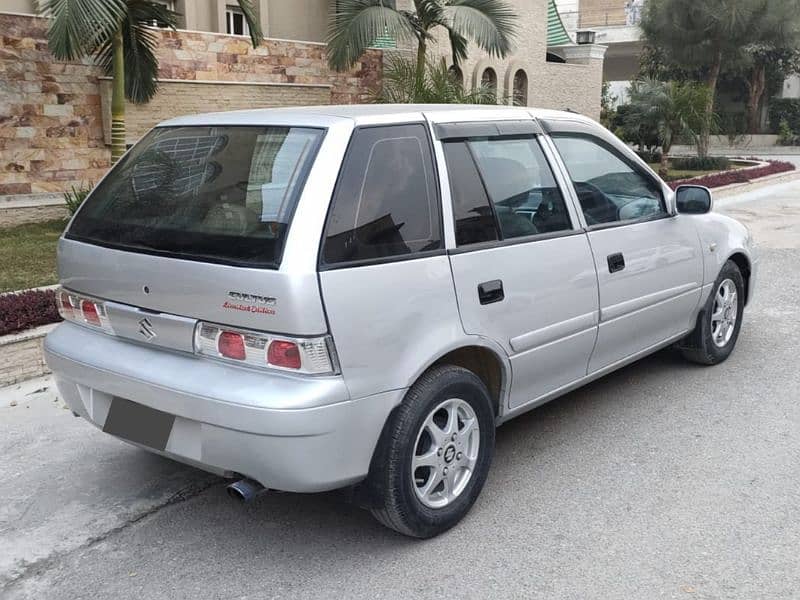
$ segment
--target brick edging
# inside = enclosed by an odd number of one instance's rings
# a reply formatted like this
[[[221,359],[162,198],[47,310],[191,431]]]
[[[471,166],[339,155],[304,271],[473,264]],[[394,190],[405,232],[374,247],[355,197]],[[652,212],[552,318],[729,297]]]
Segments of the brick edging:
[[[44,360],[43,347],[44,337],[59,324],[52,323],[9,335],[0,336],[0,388],[49,373],[50,371]]]

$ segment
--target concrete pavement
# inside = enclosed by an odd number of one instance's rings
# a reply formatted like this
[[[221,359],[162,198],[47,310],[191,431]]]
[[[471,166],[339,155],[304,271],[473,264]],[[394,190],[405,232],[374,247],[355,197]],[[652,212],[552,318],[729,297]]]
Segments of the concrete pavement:
[[[498,430],[496,458],[485,490],[468,518],[451,532],[427,542],[409,540],[380,527],[368,514],[342,502],[338,495],[266,495],[249,507],[228,500],[221,480],[110,439],[63,408],[46,379],[0,396],[0,598],[105,598],[521,598],[797,598],[800,594],[800,341],[800,181],[721,199],[717,207],[749,222],[762,246],[762,269],[755,303],[747,308],[738,347],[727,363],[708,369],[689,364],[666,350],[518,418]]]

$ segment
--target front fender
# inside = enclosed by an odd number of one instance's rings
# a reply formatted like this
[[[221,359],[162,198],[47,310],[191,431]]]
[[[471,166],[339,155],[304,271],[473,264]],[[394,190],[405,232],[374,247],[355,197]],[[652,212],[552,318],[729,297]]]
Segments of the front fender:
[[[735,219],[719,213],[714,212],[695,217],[703,259],[704,272],[703,303],[724,264],[732,258],[739,261],[743,258],[749,271],[746,304],[753,298],[758,264],[758,254],[756,246],[751,234],[747,227]]]

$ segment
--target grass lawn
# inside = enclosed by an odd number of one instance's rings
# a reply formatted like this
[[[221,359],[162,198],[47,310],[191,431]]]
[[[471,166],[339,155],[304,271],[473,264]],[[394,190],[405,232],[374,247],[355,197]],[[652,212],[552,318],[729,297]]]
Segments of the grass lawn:
[[[57,282],[56,263],[56,249],[57,241],[67,223],[67,220],[60,219],[45,222],[28,224],[7,228],[0,228],[0,293],[53,284]]]

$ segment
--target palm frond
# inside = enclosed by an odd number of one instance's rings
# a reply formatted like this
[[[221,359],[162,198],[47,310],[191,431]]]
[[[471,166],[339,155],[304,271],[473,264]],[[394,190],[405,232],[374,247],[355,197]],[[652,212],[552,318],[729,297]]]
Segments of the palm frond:
[[[253,47],[255,48],[259,46],[263,39],[263,33],[256,5],[254,0],[237,0],[248,26]]]
[[[335,70],[342,71],[351,67],[375,41],[379,36],[388,35],[399,41],[407,41],[415,37],[414,27],[404,15],[389,6],[387,0],[339,0],[337,11],[333,14],[327,37],[327,52],[329,65]]]
[[[512,41],[516,34],[516,23],[518,16],[511,6],[503,0],[447,0],[444,10],[444,17],[447,28],[464,37],[473,40],[481,49],[494,56],[504,57],[512,50]]]
[[[468,54],[468,40],[463,36],[453,30],[448,29],[448,33],[451,49],[452,61],[454,65],[458,66],[461,62],[467,58]]]
[[[103,38],[110,37],[127,14],[127,6],[125,0],[44,0],[40,3],[41,11],[44,15],[51,17],[48,33],[48,44],[50,52],[58,59],[67,60],[76,60],[91,52]]]
[[[157,31],[148,25],[153,22],[158,22],[174,29],[177,24],[177,14],[169,10],[162,4],[148,0],[128,0],[128,13],[121,24],[125,72],[125,97],[133,103],[145,103],[152,99],[157,92],[158,62],[156,54],[159,38]],[[99,45],[94,53],[106,73],[110,75],[113,71],[112,64],[113,54],[111,37]]]

